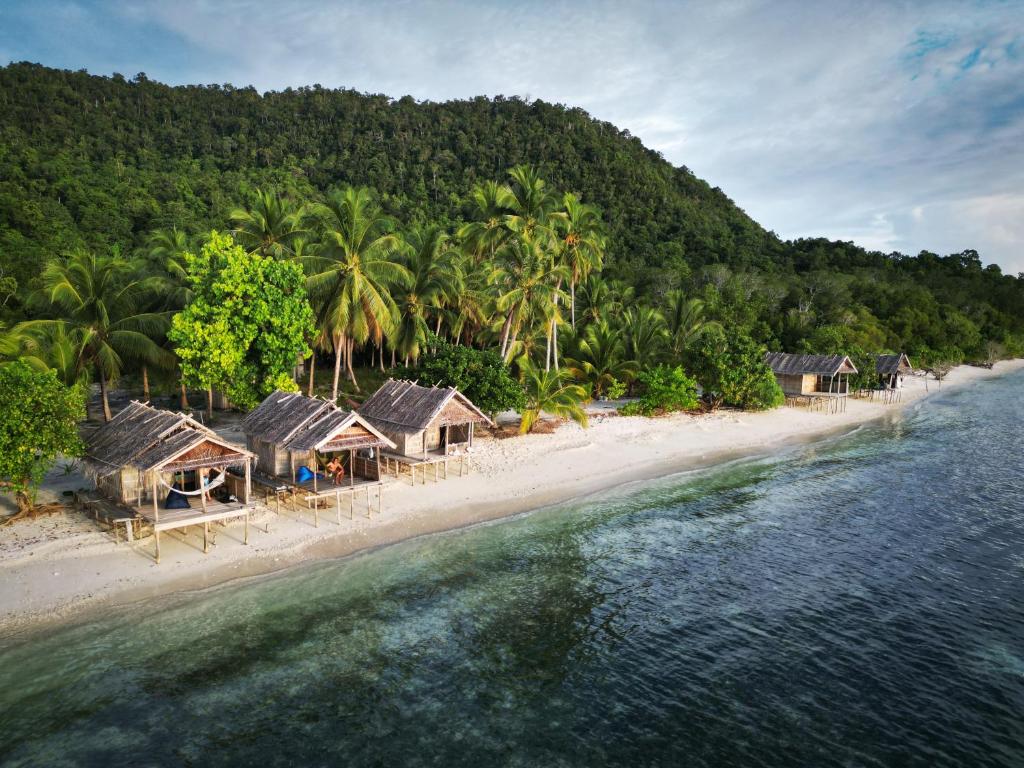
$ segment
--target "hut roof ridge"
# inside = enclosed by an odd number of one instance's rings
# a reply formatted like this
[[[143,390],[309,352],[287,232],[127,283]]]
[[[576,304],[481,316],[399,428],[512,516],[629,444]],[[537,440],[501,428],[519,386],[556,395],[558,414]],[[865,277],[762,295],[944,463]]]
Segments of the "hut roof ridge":
[[[857,370],[848,356],[839,354],[833,355],[798,354],[779,352],[767,352],[765,358],[766,362],[776,375],[819,375],[832,376],[842,373],[856,374]]]

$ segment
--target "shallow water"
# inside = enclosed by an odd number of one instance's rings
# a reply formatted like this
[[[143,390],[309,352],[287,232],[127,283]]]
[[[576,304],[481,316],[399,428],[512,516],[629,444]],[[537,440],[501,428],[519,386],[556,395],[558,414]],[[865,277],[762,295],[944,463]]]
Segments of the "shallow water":
[[[299,567],[284,574],[131,608],[86,624],[0,646],[0,761],[7,765],[459,765],[1024,766],[1024,377],[1018,374],[938,397],[896,419],[833,442],[652,483],[496,524],[408,543],[356,558]]]

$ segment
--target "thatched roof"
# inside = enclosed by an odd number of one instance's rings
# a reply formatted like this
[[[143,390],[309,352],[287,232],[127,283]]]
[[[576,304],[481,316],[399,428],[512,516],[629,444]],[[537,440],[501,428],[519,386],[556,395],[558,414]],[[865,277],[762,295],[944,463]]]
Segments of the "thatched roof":
[[[276,391],[270,395],[245,418],[242,426],[247,435],[282,447],[291,451],[355,449],[369,447],[383,447],[396,448],[395,444],[356,413],[344,410],[327,400],[308,397],[301,394]]]
[[[134,467],[144,471],[172,466],[177,469],[234,465],[243,463],[254,454],[225,441],[214,432],[185,414],[159,410],[138,401],[133,401],[110,421],[85,438],[86,455],[84,461],[85,468],[94,476],[101,477],[128,467]]]
[[[889,354],[878,355],[876,365],[876,372],[881,375],[906,374],[912,373],[913,370],[909,359],[905,353]]]
[[[289,440],[301,428],[320,415],[337,407],[323,399],[307,397],[301,394],[276,391],[264,399],[242,422],[243,431],[249,436],[274,444],[282,444]]]
[[[801,355],[778,352],[768,352],[766,356],[766,361],[776,375],[815,375],[832,376],[842,373],[856,374],[857,370],[848,356],[840,355]]]
[[[410,434],[422,431],[436,421],[444,425],[451,425],[481,422],[493,425],[490,419],[456,388],[422,387],[413,382],[390,379],[359,407],[358,412],[372,423],[380,425],[384,429],[391,429]]]

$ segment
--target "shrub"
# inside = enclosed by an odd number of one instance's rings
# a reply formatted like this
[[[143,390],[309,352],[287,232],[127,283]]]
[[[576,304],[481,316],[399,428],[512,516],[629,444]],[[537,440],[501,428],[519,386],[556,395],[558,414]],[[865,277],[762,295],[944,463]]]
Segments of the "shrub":
[[[681,366],[672,367],[667,365],[661,365],[639,374],[638,381],[644,392],[638,400],[624,406],[619,411],[624,415],[639,415],[650,416],[660,412],[670,412],[695,409],[698,405],[697,383],[687,375]]]

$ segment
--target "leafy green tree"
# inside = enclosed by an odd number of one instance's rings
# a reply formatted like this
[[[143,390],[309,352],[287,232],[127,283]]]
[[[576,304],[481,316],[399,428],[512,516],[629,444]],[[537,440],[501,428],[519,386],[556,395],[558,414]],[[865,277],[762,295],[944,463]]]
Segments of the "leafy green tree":
[[[681,366],[661,365],[638,374],[638,381],[642,389],[642,393],[639,399],[620,408],[622,415],[638,415],[651,416],[660,412],[670,412],[696,409],[699,404],[696,381],[687,375]]]
[[[705,403],[712,408],[722,405],[748,410],[768,410],[784,403],[784,396],[770,368],[765,361],[765,349],[746,335],[736,330],[726,331],[715,329],[702,335],[694,347],[691,365],[696,379],[700,384]]]
[[[78,422],[85,416],[84,394],[81,387],[67,387],[59,381],[53,371],[38,371],[22,360],[0,366],[0,492],[15,494],[19,512],[25,512],[34,506],[38,487],[58,456],[80,456],[84,450],[77,429]]]
[[[431,385],[456,387],[479,408],[492,416],[503,411],[521,409],[524,404],[524,394],[522,386],[513,378],[508,367],[494,350],[480,350],[450,343],[432,336],[427,342],[432,352],[420,358],[418,366],[400,373],[408,378],[415,378]]]
[[[561,247],[561,260],[569,271],[570,291],[570,315],[572,328],[576,327],[576,286],[594,272],[601,271],[606,245],[604,233],[604,225],[599,212],[595,207],[584,203],[573,193],[565,193],[562,201],[564,217],[560,223]]]
[[[303,258],[311,274],[306,283],[311,297],[322,308],[321,317],[327,325],[336,352],[332,399],[337,399],[340,371],[343,357],[348,376],[354,387],[359,390],[352,363],[355,344],[371,341],[380,348],[385,337],[394,335],[399,313],[392,291],[412,281],[409,269],[398,261],[402,245],[393,220],[385,215],[369,189],[349,187],[332,193],[324,204],[315,208],[316,228],[319,238],[314,254]]]
[[[683,291],[675,290],[668,294],[667,320],[668,334],[671,341],[672,352],[677,358],[705,332],[714,328],[722,328],[719,323],[707,320],[705,316],[705,302],[699,298],[689,298]]]
[[[549,370],[545,371],[531,366],[524,370],[524,386],[526,394],[526,403],[521,415],[520,433],[525,434],[531,431],[543,412],[559,417],[570,419],[584,427],[588,427],[588,418],[581,404],[588,398],[587,390],[578,384],[574,384],[568,371]]]
[[[208,390],[221,389],[234,404],[246,408],[253,407],[260,399],[276,389],[296,392],[298,387],[291,377],[296,358],[310,354],[307,342],[314,335],[313,314],[305,293],[305,278],[298,264],[247,253],[227,235],[214,232],[198,255],[187,254],[186,262],[194,296],[183,311],[174,316],[168,337],[175,345],[183,374],[188,382]],[[208,398],[208,408],[212,409],[212,398]]]
[[[622,331],[625,338],[625,356],[636,362],[640,369],[652,367],[662,355],[668,336],[665,320],[659,311],[651,307],[642,305],[627,308],[622,316]]]
[[[554,263],[543,236],[539,239],[523,236],[512,238],[501,247],[496,255],[497,266],[491,273],[490,282],[497,287],[496,308],[505,315],[501,332],[500,353],[507,362],[511,359],[511,351],[524,324],[537,320],[539,305],[548,301],[553,291],[552,286],[567,277],[565,268]]]
[[[150,277],[141,276],[140,265],[127,261],[115,253],[105,257],[79,251],[70,257],[50,262],[42,272],[39,299],[64,317],[57,319],[35,320],[22,323],[14,330],[37,337],[42,344],[48,339],[59,338],[77,351],[70,356],[83,371],[95,373],[100,385],[104,420],[110,421],[111,415],[108,398],[108,383],[120,376],[126,363],[135,362],[166,366],[168,355],[153,339],[162,336],[168,326],[165,313],[139,311],[159,289],[159,282]]]

